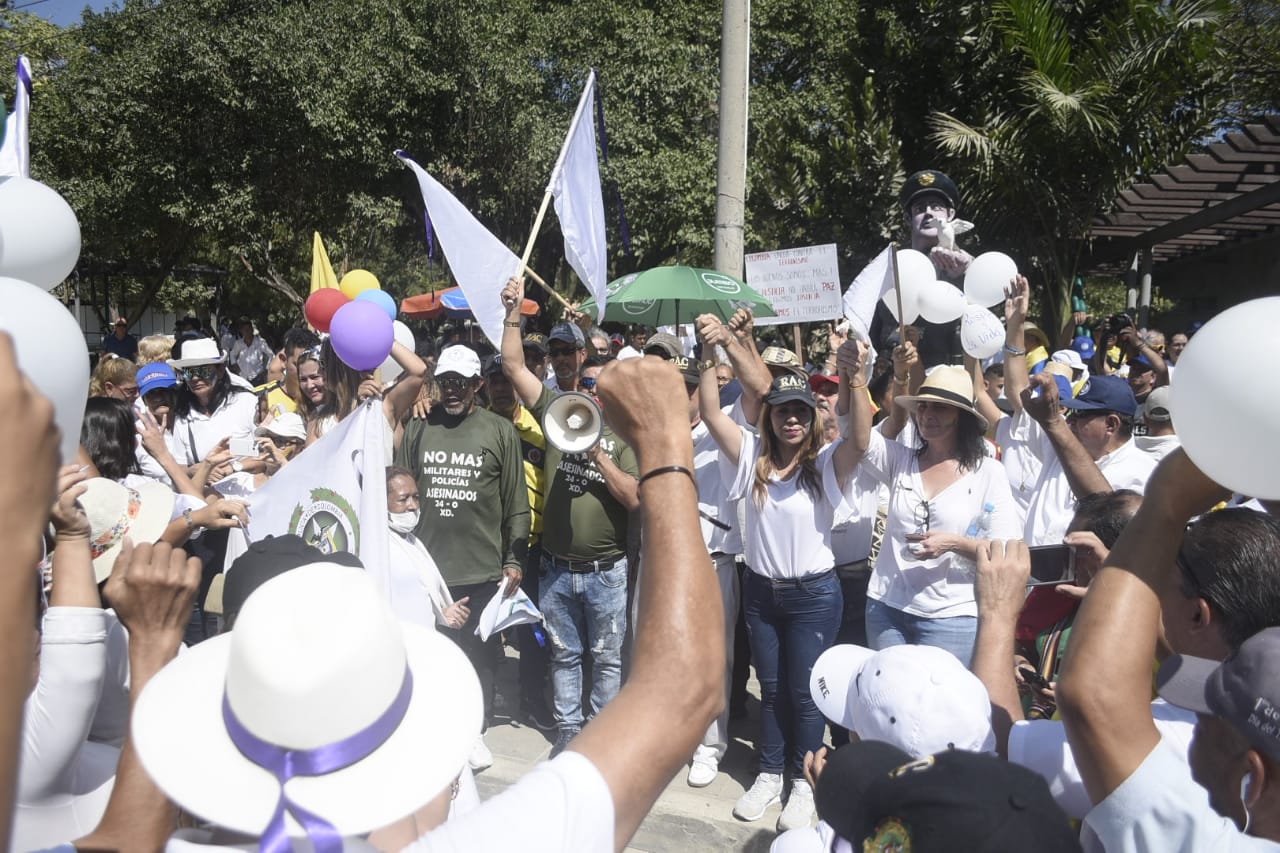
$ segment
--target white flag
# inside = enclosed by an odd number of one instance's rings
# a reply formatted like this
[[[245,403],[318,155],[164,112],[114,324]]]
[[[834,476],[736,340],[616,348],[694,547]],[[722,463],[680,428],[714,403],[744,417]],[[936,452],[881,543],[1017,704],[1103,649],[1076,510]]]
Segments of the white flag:
[[[363,404],[310,447],[301,452],[250,497],[251,515],[247,532],[249,541],[258,541],[270,535],[296,534],[326,554],[344,550],[359,556],[367,572],[385,594],[388,590],[389,542],[385,470],[391,452],[382,402],[375,398]],[[243,537],[230,537],[225,566],[229,566],[245,548]]]
[[[442,246],[454,278],[458,282],[479,325],[494,346],[500,350],[505,311],[500,295],[507,281],[521,269],[521,259],[480,223],[456,198],[403,151],[397,151],[396,156],[413,171],[417,179],[429,217]]]
[[[890,245],[883,250],[856,276],[844,295],[843,300],[844,316],[850,321],[855,337],[870,343],[870,326],[875,313],[877,304],[884,295],[893,288],[893,279],[891,253],[894,246]]]
[[[597,322],[603,319],[606,301],[607,265],[604,206],[597,155],[596,135],[593,122],[595,73],[592,69],[580,99],[575,115],[547,189],[554,197],[554,204],[564,238],[566,258],[597,303]]]
[[[28,115],[32,86],[30,64],[25,55],[19,55],[17,62],[17,80],[14,109],[6,118],[3,144],[0,148],[0,176],[17,176],[29,179]]]

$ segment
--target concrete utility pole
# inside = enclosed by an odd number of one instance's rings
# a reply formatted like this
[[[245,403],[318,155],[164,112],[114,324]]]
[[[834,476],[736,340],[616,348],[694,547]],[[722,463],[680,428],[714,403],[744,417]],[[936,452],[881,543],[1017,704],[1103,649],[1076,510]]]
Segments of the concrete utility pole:
[[[714,265],[717,271],[741,278],[744,274],[744,215],[745,205],[749,56],[750,0],[724,0],[722,23],[722,42],[720,62],[719,125],[717,168],[717,196],[714,253]]]

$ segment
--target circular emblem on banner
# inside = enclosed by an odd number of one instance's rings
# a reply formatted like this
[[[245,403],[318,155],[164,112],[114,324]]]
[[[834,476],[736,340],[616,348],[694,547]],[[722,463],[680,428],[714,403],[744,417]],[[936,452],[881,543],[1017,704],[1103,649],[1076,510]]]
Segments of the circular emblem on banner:
[[[623,303],[624,313],[634,316],[642,316],[651,310],[655,303],[654,299]]]
[[[288,532],[300,536],[307,544],[315,547],[327,555],[342,551],[358,555],[360,534],[358,514],[341,494],[325,488],[311,490],[311,502],[305,505],[300,503],[295,507],[288,526]]]
[[[700,275],[705,284],[720,293],[728,295],[735,295],[741,293],[741,287],[738,282],[727,276],[715,273],[704,273]]]

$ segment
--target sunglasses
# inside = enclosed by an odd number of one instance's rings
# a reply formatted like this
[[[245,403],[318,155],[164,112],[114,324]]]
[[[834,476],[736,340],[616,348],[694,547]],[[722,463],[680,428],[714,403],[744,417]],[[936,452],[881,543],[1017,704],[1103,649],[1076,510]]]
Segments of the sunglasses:
[[[930,521],[931,509],[927,500],[921,502],[916,508],[913,515],[914,521],[917,528],[917,532],[927,534],[930,530]]]
[[[184,377],[189,381],[193,379],[199,379],[206,382],[211,382],[218,374],[221,365],[201,365],[199,366],[188,367],[183,369]]]
[[[567,357],[575,355],[577,351],[576,348],[566,347],[549,347],[549,353],[552,358]]]
[[[442,389],[446,389],[458,391],[464,390],[470,387],[472,380],[465,378],[442,378],[437,380],[438,384]]]
[[[594,391],[598,382],[595,377],[581,377],[579,380],[580,387],[587,391]]]

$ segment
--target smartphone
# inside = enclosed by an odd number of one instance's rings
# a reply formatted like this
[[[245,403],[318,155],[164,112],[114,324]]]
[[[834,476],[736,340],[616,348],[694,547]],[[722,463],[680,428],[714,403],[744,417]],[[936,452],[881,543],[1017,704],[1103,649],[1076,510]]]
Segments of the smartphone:
[[[1050,683],[1035,670],[1029,667],[1019,667],[1018,670],[1026,684],[1042,689],[1049,689]]]
[[[241,438],[231,438],[229,444],[229,449],[232,455],[236,457],[254,457],[258,456],[258,450],[255,442],[252,437],[243,437]]]
[[[1033,546],[1029,548],[1031,561],[1031,571],[1028,586],[1050,585],[1074,582],[1075,578],[1074,569],[1075,556],[1072,548],[1066,545]]]

